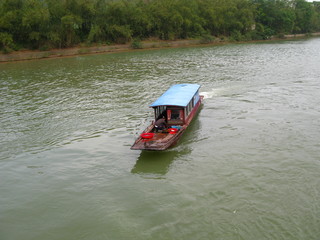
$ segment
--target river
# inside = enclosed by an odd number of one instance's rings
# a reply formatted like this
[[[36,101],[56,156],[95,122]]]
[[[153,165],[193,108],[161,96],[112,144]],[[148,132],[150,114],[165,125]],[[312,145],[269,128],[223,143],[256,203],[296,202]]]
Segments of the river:
[[[320,236],[320,37],[302,40],[154,50],[109,54],[104,54],[0,64],[0,240],[7,240],[107,240],[171,240],[238,239],[249,240],[263,239],[318,240]],[[152,119],[153,113],[148,106],[169,87],[177,83],[201,83],[201,92],[205,97],[201,111],[177,146],[165,152],[144,152],[130,150],[131,144]]]

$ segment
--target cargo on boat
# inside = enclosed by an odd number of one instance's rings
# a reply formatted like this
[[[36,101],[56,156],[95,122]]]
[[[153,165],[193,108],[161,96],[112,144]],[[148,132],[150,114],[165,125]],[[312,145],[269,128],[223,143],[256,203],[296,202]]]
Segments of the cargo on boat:
[[[155,119],[140,135],[136,140],[130,149],[137,150],[165,150],[177,143],[199,110],[204,97],[199,94],[200,85],[196,84],[178,84],[172,86],[160,97],[156,101],[150,105],[154,110]]]

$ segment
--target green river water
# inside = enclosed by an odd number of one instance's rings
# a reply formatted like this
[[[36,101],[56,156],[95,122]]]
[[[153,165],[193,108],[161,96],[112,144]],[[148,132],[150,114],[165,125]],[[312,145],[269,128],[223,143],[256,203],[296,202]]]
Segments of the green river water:
[[[0,240],[211,240],[320,240],[320,37],[306,40],[155,50],[124,53],[95,55],[0,64]],[[131,144],[152,119],[153,113],[148,106],[169,87],[177,83],[198,83],[205,98],[201,111],[177,146],[165,152],[143,152],[130,150]]]

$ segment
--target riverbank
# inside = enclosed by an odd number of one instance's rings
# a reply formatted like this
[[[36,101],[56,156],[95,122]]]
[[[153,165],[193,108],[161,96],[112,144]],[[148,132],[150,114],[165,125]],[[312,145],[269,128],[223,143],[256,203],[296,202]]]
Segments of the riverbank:
[[[52,49],[47,51],[43,51],[35,50],[33,51],[29,50],[17,51],[7,54],[0,54],[0,62],[6,62],[21,61],[38,59],[51,58],[67,57],[72,56],[92,54],[110,53],[119,52],[130,51],[140,49],[151,49],[177,47],[189,46],[196,45],[200,44],[198,40],[190,40],[168,41],[152,41],[141,41],[139,46],[137,48],[133,48],[132,43],[123,44],[105,45],[98,45],[86,47],[77,47],[61,49]]]
[[[42,51],[36,50],[32,51],[30,50],[18,51],[7,54],[0,54],[0,63],[9,62],[30,60],[39,59],[52,58],[67,57],[81,55],[94,54],[109,53],[131,51],[139,49],[153,49],[166,48],[185,47],[189,46],[212,45],[219,45],[223,44],[234,43],[234,42],[222,40],[218,39],[211,42],[205,42],[199,39],[190,39],[188,40],[162,41],[163,40],[150,40],[142,41],[136,46],[131,43],[126,44],[106,45],[99,45],[87,47],[78,47],[62,49],[54,49],[46,51]],[[304,38],[309,37],[320,36],[320,33],[314,33],[310,34],[305,34],[285,35],[281,38],[273,38],[269,40],[265,40],[263,41],[278,40],[283,40]],[[256,40],[251,42],[257,42]]]

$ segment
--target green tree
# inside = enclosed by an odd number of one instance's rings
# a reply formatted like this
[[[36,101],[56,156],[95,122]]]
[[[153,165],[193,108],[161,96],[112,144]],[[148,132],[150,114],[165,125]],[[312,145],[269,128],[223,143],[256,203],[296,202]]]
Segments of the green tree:
[[[24,5],[23,9],[22,18],[22,25],[26,34],[27,39],[23,40],[33,48],[38,48],[42,45],[46,43],[47,39],[47,34],[49,29],[48,26],[50,17],[48,8],[43,2],[36,0],[27,0]]]
[[[311,3],[309,3],[304,0],[295,0],[295,7],[294,5],[295,10],[295,14],[296,20],[294,28],[294,32],[297,33],[306,33],[311,32],[312,28],[312,18],[314,13],[312,7]]]
[[[177,1],[165,0],[161,0],[157,1],[154,1],[149,4],[147,12],[152,13],[150,17],[152,24],[152,28],[153,34],[161,39],[167,40],[171,40],[179,38],[179,34],[182,30],[182,26],[184,22],[184,20],[180,13],[178,9]]]
[[[12,51],[15,46],[14,45],[13,39],[11,34],[6,33],[2,33],[1,31],[0,36],[0,51],[1,49],[4,53],[8,53]]]
[[[97,12],[97,10],[95,7],[94,0],[89,1],[85,0],[81,0],[80,2],[79,0],[79,11],[78,15],[81,16],[82,20],[81,28],[80,33],[80,37],[81,41],[85,41],[90,32],[92,27],[94,23],[94,19]]]
[[[257,9],[256,22],[263,25],[265,29],[269,29],[268,31],[273,35],[279,33],[291,33],[293,29],[295,21],[295,16],[293,8],[291,3],[284,0],[254,0],[257,5]]]
[[[25,33],[21,24],[22,15],[23,1],[21,0],[3,0],[0,4],[0,32],[2,33],[7,33],[1,37],[8,39],[12,39],[12,46],[17,44],[18,42],[22,42],[25,37]]]
[[[131,40],[132,38],[132,33],[129,26],[127,25],[123,26],[119,25],[111,25],[106,28],[107,37],[108,39],[115,43],[118,43],[123,44]]]
[[[65,47],[69,47],[75,45],[73,44],[79,43],[79,35],[77,34],[79,29],[81,28],[82,21],[81,17],[71,14],[70,14],[63,16],[61,19],[62,30],[63,36],[63,43]]]
[[[199,2],[194,0],[195,1],[185,0],[180,0],[177,5],[177,10],[179,13],[181,17],[181,26],[178,32],[177,33],[177,37],[180,38],[197,37],[202,35],[206,33],[205,29],[204,28],[205,22],[202,16],[200,11]]]
[[[70,47],[81,42],[124,43],[132,40],[153,37],[161,39],[182,39],[186,38],[204,36],[208,39],[212,36],[226,36],[235,40],[266,39],[275,34],[293,33],[305,33],[315,31],[320,31],[320,4],[306,2],[306,0],[59,0],[0,0],[0,48],[13,49],[21,47],[29,48],[58,47]]]
[[[50,0],[46,0],[46,3],[48,6],[49,13],[50,17],[49,28],[47,36],[48,40],[48,45],[52,47],[60,48],[64,46],[64,43],[63,30],[61,22],[61,18],[67,14],[67,9],[66,9],[64,4],[62,1]]]
[[[313,9],[314,13],[312,19],[312,31],[317,32],[319,32],[320,30],[320,2],[313,2]]]
[[[152,24],[150,20],[149,13],[147,12],[146,5],[143,1],[137,1],[137,3],[131,3],[127,10],[128,23],[132,32],[132,37],[135,38],[139,38],[141,39],[150,37],[152,33],[151,32]]]

